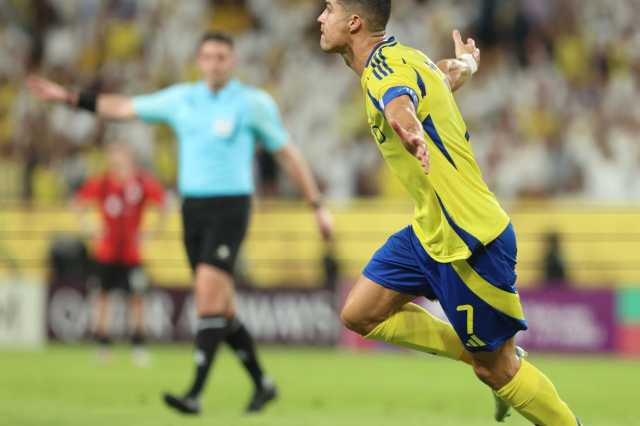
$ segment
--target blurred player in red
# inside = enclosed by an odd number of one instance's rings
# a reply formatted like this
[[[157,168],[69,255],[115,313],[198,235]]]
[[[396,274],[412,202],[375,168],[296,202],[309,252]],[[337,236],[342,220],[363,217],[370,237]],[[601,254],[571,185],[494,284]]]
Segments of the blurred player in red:
[[[76,192],[75,205],[81,212],[86,212],[93,204],[99,208],[101,223],[101,230],[94,234],[94,255],[96,262],[96,275],[100,289],[96,305],[97,320],[95,334],[101,346],[101,355],[106,356],[111,342],[109,335],[109,292],[118,289],[124,291],[129,295],[129,323],[131,328],[134,362],[139,365],[148,364],[148,356],[144,348],[144,335],[143,294],[147,286],[147,281],[141,265],[140,244],[142,239],[141,224],[143,213],[149,204],[153,204],[159,209],[158,230],[162,227],[167,210],[166,198],[162,185],[151,176],[138,168],[132,151],[128,144],[118,142],[110,144],[107,149],[107,172],[91,178]]]

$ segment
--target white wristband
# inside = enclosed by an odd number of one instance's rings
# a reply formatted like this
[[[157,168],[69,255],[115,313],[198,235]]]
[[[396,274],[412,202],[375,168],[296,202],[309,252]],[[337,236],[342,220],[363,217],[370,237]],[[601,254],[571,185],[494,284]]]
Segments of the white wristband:
[[[476,73],[478,69],[478,64],[472,54],[468,53],[464,53],[458,57],[458,59],[464,62],[470,67],[472,75]]]

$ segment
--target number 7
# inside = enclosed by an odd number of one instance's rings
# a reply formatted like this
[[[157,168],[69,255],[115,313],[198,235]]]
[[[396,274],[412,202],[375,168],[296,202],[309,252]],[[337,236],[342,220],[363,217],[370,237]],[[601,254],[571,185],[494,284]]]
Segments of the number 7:
[[[473,333],[473,328],[474,322],[473,317],[474,313],[474,309],[472,305],[467,304],[465,305],[460,305],[457,307],[457,311],[465,311],[467,314],[467,334],[472,335]]]

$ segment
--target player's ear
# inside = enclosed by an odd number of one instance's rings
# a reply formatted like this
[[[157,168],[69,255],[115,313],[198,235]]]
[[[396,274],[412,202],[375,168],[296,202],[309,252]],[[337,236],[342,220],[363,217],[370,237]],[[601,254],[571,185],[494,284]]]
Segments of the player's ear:
[[[364,23],[362,19],[359,15],[351,15],[351,16],[348,21],[348,26],[350,34],[354,34],[360,30],[363,27]]]

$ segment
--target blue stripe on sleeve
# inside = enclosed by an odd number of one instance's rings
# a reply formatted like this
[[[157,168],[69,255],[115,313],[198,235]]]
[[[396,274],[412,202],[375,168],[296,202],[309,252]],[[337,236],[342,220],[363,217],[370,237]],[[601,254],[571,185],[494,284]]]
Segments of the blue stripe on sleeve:
[[[410,97],[416,109],[418,108],[418,104],[419,100],[414,90],[406,86],[397,86],[391,88],[387,90],[382,99],[382,106],[383,108],[396,98],[405,95]]]

